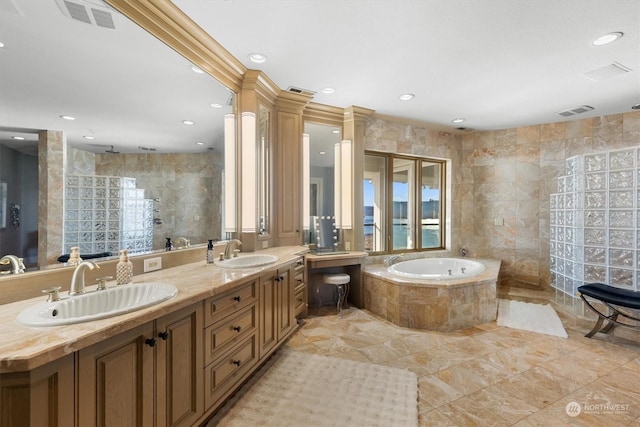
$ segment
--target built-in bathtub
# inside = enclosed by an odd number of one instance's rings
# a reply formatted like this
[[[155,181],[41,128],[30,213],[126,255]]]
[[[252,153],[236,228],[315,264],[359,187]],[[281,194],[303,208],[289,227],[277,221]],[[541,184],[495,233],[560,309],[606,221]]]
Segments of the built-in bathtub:
[[[494,321],[497,315],[497,304],[496,285],[501,261],[492,260],[461,258],[423,258],[400,262],[389,267],[382,264],[371,264],[365,268],[363,282],[364,308],[402,327],[440,331],[454,331]]]
[[[482,262],[469,259],[459,258],[423,258],[399,262],[388,267],[387,271],[396,277],[414,280],[447,280],[472,277],[483,272],[486,268]]]

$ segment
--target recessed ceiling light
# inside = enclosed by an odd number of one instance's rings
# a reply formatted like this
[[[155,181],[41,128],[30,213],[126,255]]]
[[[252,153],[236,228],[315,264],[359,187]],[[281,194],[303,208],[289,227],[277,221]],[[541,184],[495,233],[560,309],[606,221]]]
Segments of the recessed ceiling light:
[[[609,33],[599,37],[592,42],[594,46],[599,46],[608,44],[613,42],[617,40],[623,36],[623,32],[612,32],[610,33]]]
[[[221,108],[224,106],[221,104],[217,103],[214,103],[210,104],[211,107],[216,108]]]
[[[415,98],[415,95],[411,93],[406,93],[399,96],[399,98],[400,100],[405,101],[411,100]]]
[[[190,69],[196,73],[200,74],[204,74],[204,71],[198,67],[194,65],[192,65]]]
[[[326,151],[320,151],[319,154],[322,155],[326,155]]]
[[[182,123],[186,125],[194,125],[195,123],[194,121],[188,120],[183,120]]]
[[[95,137],[90,135],[86,135],[82,137],[85,139],[90,140],[94,140],[95,138]]]
[[[252,62],[260,64],[265,62],[267,58],[265,55],[260,53],[255,52],[249,54],[248,57]]]
[[[25,138],[21,136],[12,136],[12,139],[17,140],[25,140]]]
[[[467,119],[463,118],[456,118],[452,120],[452,123],[461,123],[465,121]]]
[[[335,92],[335,89],[331,87],[326,87],[322,89],[322,93],[327,94],[331,94]]]
[[[196,145],[200,145],[201,146],[205,144],[204,142],[200,141],[196,142]]]
[[[4,43],[0,42],[0,48],[2,48],[6,45]]]
[[[640,110],[640,103],[633,105],[631,108],[635,110]]]
[[[331,132],[334,134],[339,134],[340,132],[340,130],[338,129],[333,129]]]
[[[67,120],[72,121],[76,119],[75,117],[67,115],[60,115],[59,117],[65,120]]]

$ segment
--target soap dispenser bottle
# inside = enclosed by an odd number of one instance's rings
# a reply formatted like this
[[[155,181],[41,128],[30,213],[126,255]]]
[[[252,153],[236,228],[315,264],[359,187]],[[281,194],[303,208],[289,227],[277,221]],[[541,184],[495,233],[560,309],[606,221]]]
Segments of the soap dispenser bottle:
[[[72,247],[70,248],[71,250],[70,255],[68,259],[68,265],[71,266],[77,266],[82,262],[82,258],[80,256],[78,247]]]
[[[128,284],[132,282],[133,274],[133,267],[132,262],[128,259],[127,249],[120,250],[120,256],[119,261],[116,266],[116,284],[121,285]]]
[[[213,264],[215,259],[215,256],[213,243],[213,239],[209,239],[208,241],[207,250],[207,263],[209,264]]]
[[[173,246],[172,242],[170,237],[166,237],[165,250],[167,251],[171,251]]]

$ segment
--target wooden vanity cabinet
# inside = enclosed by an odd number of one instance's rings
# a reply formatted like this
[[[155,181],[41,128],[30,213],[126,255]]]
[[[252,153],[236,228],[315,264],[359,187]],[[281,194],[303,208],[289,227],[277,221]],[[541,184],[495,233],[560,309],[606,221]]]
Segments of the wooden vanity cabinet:
[[[202,397],[202,304],[198,303],[108,339],[78,352],[77,363],[77,392],[78,426],[92,425],[99,426],[111,425],[124,426],[191,426],[202,414],[205,406]]]
[[[74,354],[69,355],[28,372],[8,373],[0,375],[0,426],[25,427],[45,427],[56,426],[73,427],[75,415],[74,385]]]
[[[294,279],[294,298],[293,302],[294,306],[294,316],[297,318],[302,318],[307,316],[308,312],[308,289],[305,276],[305,265],[304,258],[300,257],[296,262],[293,268]]]
[[[258,362],[258,301],[259,297],[258,280],[253,280],[222,295],[210,298],[205,301],[204,358],[204,398],[206,411],[212,412],[216,408],[249,376]]]
[[[260,360],[269,355],[283,339],[287,337],[293,330],[296,324],[294,313],[294,270],[295,262],[279,269],[268,271],[260,277],[260,347]]]

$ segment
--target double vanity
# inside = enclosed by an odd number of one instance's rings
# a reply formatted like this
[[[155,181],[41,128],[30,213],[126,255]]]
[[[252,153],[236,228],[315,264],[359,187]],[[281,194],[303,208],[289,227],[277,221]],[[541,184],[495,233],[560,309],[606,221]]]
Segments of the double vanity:
[[[307,304],[305,246],[269,248],[258,255],[241,256],[224,267],[199,261],[134,276],[134,283],[96,292],[95,285],[87,286],[87,294],[77,298],[83,310],[69,311],[67,298],[55,302],[46,302],[47,296],[4,304],[0,313],[0,425],[22,426],[153,425],[189,426],[202,424],[297,328],[296,317],[306,316]],[[114,305],[123,310],[104,318],[93,317],[95,311],[114,310]],[[128,306],[155,296],[161,295],[160,300],[138,307]],[[103,307],[101,299],[117,300]],[[48,326],[24,326],[30,322]],[[81,316],[64,321],[63,316]],[[37,309],[47,305],[51,309],[42,311]],[[85,304],[83,298],[96,300]]]

